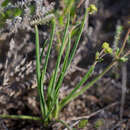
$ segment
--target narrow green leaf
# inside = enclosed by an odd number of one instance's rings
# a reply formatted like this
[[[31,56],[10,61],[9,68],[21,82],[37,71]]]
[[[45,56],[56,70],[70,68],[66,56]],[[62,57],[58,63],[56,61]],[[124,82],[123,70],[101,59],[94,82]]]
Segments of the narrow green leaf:
[[[49,39],[45,40],[44,45],[43,43],[42,51],[40,57],[40,63],[41,63],[44,51],[45,48],[47,44],[48,40]]]
[[[42,70],[41,78],[41,82],[43,85],[44,81],[44,75],[45,77],[47,67],[50,54],[51,50],[54,37],[55,30],[55,26],[56,26],[55,20],[53,20],[52,23],[52,30],[50,38],[50,40],[47,52],[45,59],[45,63]]]
[[[39,42],[39,37],[38,28],[36,24],[35,26],[36,40],[36,67],[37,79],[37,83],[38,87],[37,85],[38,90],[38,94],[40,98],[40,105],[42,114],[42,118],[44,116],[45,112],[45,107],[44,109],[45,104],[43,103],[45,102],[44,99],[45,101],[44,96],[42,98],[41,89],[41,83],[40,76],[41,78],[40,64],[40,57]]]
[[[52,86],[54,78],[55,74],[54,76],[54,72],[53,70],[50,81],[48,86],[47,93],[48,98],[53,98],[53,94],[54,94],[52,90]]]
[[[38,28],[39,27],[35,26],[36,39],[35,43],[36,41],[36,67],[37,77],[38,85],[41,85],[39,84],[40,82],[40,78],[41,74],[40,67],[40,58],[39,45],[39,37]]]
[[[47,115],[46,118],[47,119],[51,113],[54,107],[55,103],[56,104],[55,100],[56,101],[54,97],[55,89],[56,81],[59,69],[59,67],[61,60],[62,56],[65,46],[65,39],[66,41],[68,31],[70,18],[70,14],[68,14],[67,18],[67,22],[65,28],[64,34],[62,42],[59,53],[57,60],[56,65],[54,72],[54,75],[51,75],[54,77],[51,77],[51,83],[49,85],[49,89],[48,94],[51,95],[52,99],[53,97],[52,106],[51,105],[50,110]]]
[[[64,60],[61,71],[59,78],[56,85],[56,93],[60,92],[59,91],[60,86],[61,87],[63,80],[64,79],[67,66],[69,56],[70,52],[71,42],[71,38],[69,37],[71,37],[69,33],[68,43],[67,44],[66,52]]]
[[[52,30],[50,38],[50,40],[47,52],[45,59],[45,63],[43,67],[43,69],[41,75],[41,87],[42,97],[44,95],[43,91],[44,89],[43,85],[44,81],[44,78],[46,73],[48,62],[50,55],[51,50],[54,37],[56,24],[55,20],[53,20],[52,23]],[[45,113],[46,111],[45,115],[47,115],[47,106],[45,106],[46,108]]]
[[[2,114],[4,115],[0,115],[0,118],[15,119],[19,119],[26,120],[34,120],[38,121],[38,120],[42,121],[42,119],[38,117],[33,116],[21,115],[8,115]]]
[[[64,60],[62,67],[61,72],[58,79],[55,90],[54,103],[56,104],[55,113],[55,118],[57,118],[59,113],[59,97],[58,99],[59,93],[59,89],[61,88],[63,80],[64,79],[67,66],[67,64],[69,56],[71,44],[71,37],[70,39],[71,35],[69,34],[68,42],[67,45],[66,52]]]
[[[87,9],[86,9],[84,17],[82,21],[78,36],[73,48],[71,53],[70,56],[69,60],[68,61],[67,66],[65,72],[71,63],[76,51],[79,41],[81,37],[81,35],[83,31],[84,26],[86,21],[86,19],[88,12],[87,14]],[[66,97],[64,97],[66,98],[62,100],[60,106],[60,110],[62,107],[63,106],[69,102],[69,99],[70,101],[72,96],[81,86],[83,81],[81,82],[77,85],[77,87],[71,92],[73,93],[71,93]],[[85,76],[88,77],[86,76],[90,77],[88,76],[89,74],[89,72],[88,73],[88,75]]]
[[[81,35],[83,31],[83,30],[86,20],[88,14],[87,9],[86,9],[84,17],[82,21],[81,25],[78,36],[77,37],[76,41],[72,50],[71,55],[70,53],[70,58],[68,64],[68,66],[70,65],[74,56],[79,42],[81,37]],[[67,67],[67,68],[68,68],[69,67]]]
[[[39,34],[37,25],[35,25],[36,40],[35,43],[36,41],[36,69],[37,79],[37,83],[38,87],[37,85],[38,93],[38,94],[40,98],[40,106],[43,119],[46,113],[47,109],[44,96],[43,91],[43,85],[41,83],[41,77],[40,62],[40,55],[39,40]]]
[[[54,71],[54,78],[51,88],[52,92],[56,91],[53,89],[55,89],[56,81],[59,69],[59,67],[61,60],[62,56],[65,46],[65,41],[67,36],[69,24],[70,18],[70,14],[68,14],[67,21],[65,29],[63,38],[62,42],[59,53],[58,58],[56,63],[56,67]]]

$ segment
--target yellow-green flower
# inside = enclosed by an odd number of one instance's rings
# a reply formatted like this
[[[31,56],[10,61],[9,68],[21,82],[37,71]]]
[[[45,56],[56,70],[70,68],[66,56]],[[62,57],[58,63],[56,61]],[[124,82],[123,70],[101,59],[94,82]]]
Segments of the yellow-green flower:
[[[109,45],[109,43],[105,42],[104,42],[102,46],[103,49],[105,49],[105,53],[113,54],[112,53],[112,49]]]
[[[91,4],[88,8],[88,10],[89,14],[93,14],[93,13],[97,12],[97,7],[93,4]]]

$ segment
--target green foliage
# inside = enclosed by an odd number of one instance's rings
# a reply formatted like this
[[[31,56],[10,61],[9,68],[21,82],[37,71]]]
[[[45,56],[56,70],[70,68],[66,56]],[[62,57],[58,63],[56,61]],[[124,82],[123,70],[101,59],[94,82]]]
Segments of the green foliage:
[[[79,84],[77,86],[75,90],[66,97],[63,101],[59,102],[59,91],[62,85],[63,80],[66,72],[71,63],[72,60],[75,54],[77,46],[79,42],[83,29],[87,13],[87,10],[86,12],[83,21],[82,21],[78,36],[74,46],[72,49],[71,53],[70,50],[71,40],[71,36],[68,32],[68,29],[70,20],[70,16],[68,13],[68,16],[66,26],[64,31],[64,35],[62,41],[62,45],[61,43],[59,54],[57,59],[56,66],[52,74],[50,82],[48,88],[47,96],[47,100],[45,100],[44,94],[43,89],[44,91],[44,79],[46,72],[48,61],[50,54],[50,50],[52,46],[52,42],[54,35],[55,25],[55,21],[53,24],[52,34],[50,40],[47,53],[45,59],[45,63],[42,70],[40,70],[40,60],[39,47],[38,43],[39,43],[38,37],[38,33],[37,26],[35,26],[36,36],[36,46],[37,72],[37,76],[38,92],[39,92],[41,108],[42,116],[44,120],[44,122],[48,122],[49,121],[53,119],[51,118],[57,119],[59,115],[59,112],[65,104],[72,100],[72,98],[73,98],[77,97],[79,94],[77,95],[76,92],[91,74],[94,68],[94,65]],[[58,76],[61,59],[63,53],[66,45],[65,43],[67,39],[67,43],[66,52],[63,64],[59,76]],[[76,94],[74,97],[73,96],[73,94]]]
[[[5,24],[6,20],[5,15],[6,14],[2,13],[0,15],[0,28],[2,28]]]
[[[69,11],[73,13],[74,13],[73,10],[74,12],[74,8],[75,0],[64,0],[65,7],[64,11],[64,15],[66,15]]]
[[[19,16],[22,14],[22,10],[18,8],[14,9],[13,15],[14,17]]]
[[[30,11],[31,15],[33,15],[35,11],[35,6],[34,5],[30,5],[29,9],[30,7]]]
[[[9,1],[10,0],[7,0],[3,1],[1,5],[2,7],[6,7],[8,5]]]
[[[8,9],[4,12],[0,12],[0,28],[2,28],[4,26],[7,19],[11,19],[17,16],[21,16],[22,12],[23,12],[22,9],[16,8],[12,8],[14,9]]]
[[[117,27],[116,33],[121,33],[123,30],[123,25],[122,27],[121,25]]]
[[[22,10],[18,8],[13,8],[15,9],[8,9],[5,13],[6,17],[9,18],[14,18],[12,17],[20,16],[22,14]]]
[[[78,125],[78,128],[83,128],[87,125],[88,121],[89,120],[83,119],[82,121],[81,119]]]
[[[95,124],[95,128],[97,128],[97,129],[102,126],[104,125],[104,121],[102,119],[98,119]]]
[[[121,62],[125,62],[128,61],[128,58],[126,57],[122,57],[118,60]]]
[[[117,47],[116,50],[116,56],[118,56],[120,51],[119,47]]]

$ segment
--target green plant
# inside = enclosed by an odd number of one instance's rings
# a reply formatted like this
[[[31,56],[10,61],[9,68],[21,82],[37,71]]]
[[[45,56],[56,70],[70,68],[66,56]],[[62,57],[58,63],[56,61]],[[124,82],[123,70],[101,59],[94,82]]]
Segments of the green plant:
[[[95,123],[95,128],[97,129],[102,126],[104,125],[104,120],[102,119],[98,119]]]
[[[88,124],[88,120],[84,119],[82,121],[81,119],[78,125],[78,128],[83,128]]]
[[[71,31],[69,31],[70,14],[68,12],[67,20],[64,32],[63,39],[61,40],[61,44],[58,57],[56,62],[56,66],[53,72],[52,73],[50,81],[47,89],[47,93],[45,97],[44,86],[44,80],[47,69],[48,61],[49,59],[52,46],[55,33],[55,31],[56,23],[54,17],[51,23],[52,23],[52,29],[49,42],[45,41],[48,42],[48,49],[45,58],[45,62],[42,69],[41,68],[41,61],[44,50],[44,46],[42,52],[40,55],[39,46],[39,37],[37,23],[35,24],[36,42],[36,63],[37,83],[38,95],[40,99],[40,101],[41,117],[37,117],[21,115],[0,115],[1,119],[2,118],[25,119],[38,120],[44,123],[45,126],[48,126],[51,121],[57,121],[67,126],[68,129],[70,129],[63,121],[59,120],[59,114],[63,107],[76,98],[80,95],[84,93],[87,89],[91,87],[100,79],[115,65],[124,58],[126,58],[130,53],[129,51],[123,55],[123,51],[130,32],[130,29],[128,32],[126,36],[121,49],[119,49],[118,53],[115,54],[112,49],[107,42],[104,42],[102,48],[101,52],[98,52],[96,55],[95,61],[88,71],[82,79],[70,93],[64,98],[60,101],[59,100],[59,91],[62,86],[63,80],[71,63],[73,58],[75,55],[78,44],[81,37],[86,19],[86,17],[88,14],[88,10],[86,10],[85,13],[84,17],[81,23],[79,31],[75,42],[72,49],[70,49],[71,47],[71,40],[72,36]],[[105,54],[109,54],[113,56],[113,60],[111,64],[100,74],[96,77],[90,81],[86,83],[86,82],[92,74],[97,63]],[[61,70],[60,68],[61,60],[64,50],[65,50],[65,55],[64,59]]]

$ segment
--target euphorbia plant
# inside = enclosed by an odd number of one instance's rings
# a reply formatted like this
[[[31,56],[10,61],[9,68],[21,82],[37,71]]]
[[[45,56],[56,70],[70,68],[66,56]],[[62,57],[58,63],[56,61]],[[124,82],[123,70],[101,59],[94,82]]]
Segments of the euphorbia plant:
[[[72,91],[65,97],[60,101],[59,98],[60,89],[62,86],[63,80],[71,64],[73,58],[74,58],[78,44],[80,40],[83,30],[87,15],[88,15],[88,11],[86,9],[85,14],[83,20],[82,20],[78,34],[72,49],[70,49],[71,47],[71,37],[72,39],[71,33],[69,30],[70,15],[68,14],[63,37],[58,56],[56,63],[55,69],[52,72],[51,78],[50,79],[49,84],[47,87],[47,94],[45,94],[44,90],[45,84],[44,82],[46,73],[51,50],[53,42],[55,32],[56,22],[54,18],[52,20],[52,29],[49,42],[48,43],[44,45],[48,45],[47,52],[45,56],[45,60],[44,64],[41,70],[41,62],[45,47],[43,47],[42,53],[40,53],[39,42],[39,38],[38,29],[37,25],[35,25],[36,43],[36,65],[37,83],[38,95],[40,99],[40,103],[41,117],[36,117],[20,115],[0,115],[0,117],[5,118],[25,119],[38,120],[43,121],[44,125],[48,125],[51,121],[60,121],[59,118],[59,114],[63,108],[63,107],[83,93],[89,88],[92,86],[100,79],[115,65],[120,61],[125,58],[128,57],[126,56],[130,53],[129,51],[123,55],[122,54],[125,45],[129,34],[130,30],[128,32],[126,36],[121,49],[116,50],[116,55],[113,49],[111,48],[107,42],[104,42],[102,48],[101,52],[97,52],[95,60],[93,64],[85,75]],[[101,59],[102,59],[105,54],[109,54],[113,56],[113,60],[111,64],[106,67],[103,72],[93,79],[91,81],[87,82],[88,79],[92,74],[97,63]],[[64,52],[65,50],[65,54],[61,69],[60,70],[61,59]]]

